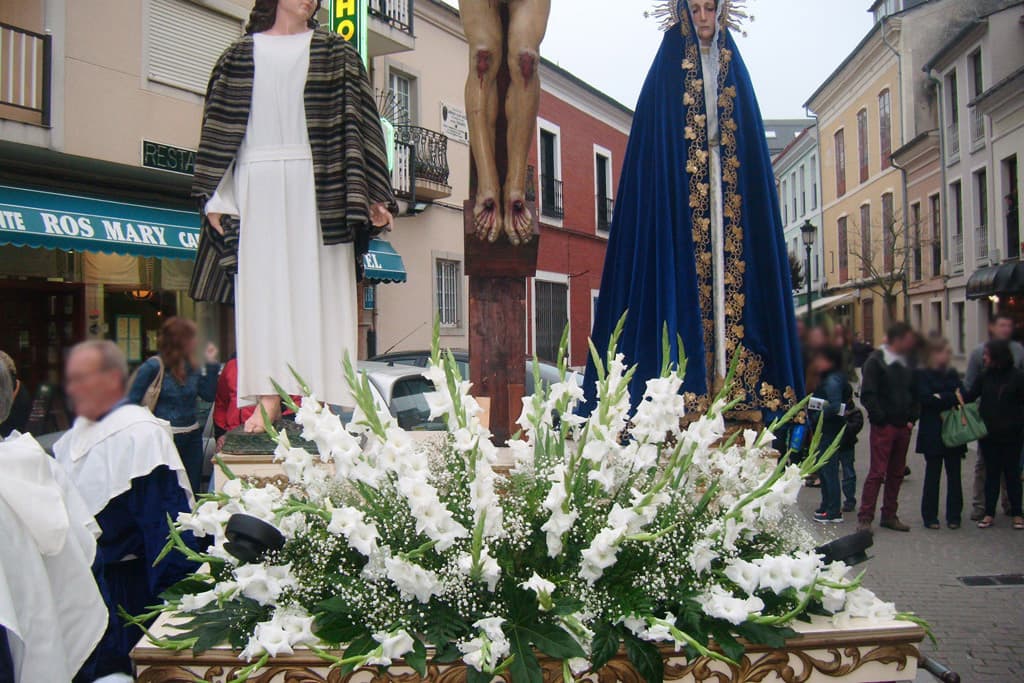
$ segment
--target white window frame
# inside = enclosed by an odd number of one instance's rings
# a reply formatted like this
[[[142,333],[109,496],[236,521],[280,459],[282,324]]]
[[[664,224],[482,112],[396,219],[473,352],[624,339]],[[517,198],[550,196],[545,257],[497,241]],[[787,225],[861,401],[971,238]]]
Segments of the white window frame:
[[[387,81],[386,86],[389,93],[394,94],[393,82],[397,79],[401,79],[409,83],[409,98],[408,113],[410,125],[418,125],[420,120],[419,113],[419,81],[418,76],[401,67],[389,63],[387,71]]]
[[[542,132],[547,132],[555,136],[554,173],[554,180],[562,181],[562,155],[560,126],[543,118],[537,117],[536,145],[537,153],[537,171],[536,176],[537,184],[537,206],[540,222],[557,227],[563,227],[565,210],[565,193],[563,184],[562,201],[563,218],[556,218],[544,215],[543,210],[543,195],[542,178],[543,174],[541,136]]]
[[[528,321],[530,329],[530,340],[532,355],[537,355],[536,340],[536,316],[537,312],[536,295],[536,282],[540,281],[555,284],[564,284],[567,290],[566,303],[566,317],[568,328],[567,347],[571,356],[572,342],[571,293],[571,286],[569,274],[538,270],[535,276],[531,279],[530,290],[530,306],[531,314]]]
[[[614,201],[613,190],[614,185],[612,159],[612,152],[606,148],[594,143],[593,148],[594,172],[594,189],[595,231],[598,236],[608,238],[610,234],[610,230],[603,230],[599,228],[598,218],[599,214],[598,202],[600,195],[598,185],[597,158],[599,155],[607,159],[606,188],[605,196],[610,200]],[[564,191],[563,193],[563,210],[564,208]]]
[[[442,261],[455,262],[459,264],[459,273],[456,279],[458,289],[456,293],[457,303],[457,324],[453,326],[440,326],[440,336],[459,336],[464,334],[466,329],[466,308],[465,265],[463,255],[453,252],[431,251],[431,260],[432,317],[439,314],[440,294],[437,279],[438,262]]]

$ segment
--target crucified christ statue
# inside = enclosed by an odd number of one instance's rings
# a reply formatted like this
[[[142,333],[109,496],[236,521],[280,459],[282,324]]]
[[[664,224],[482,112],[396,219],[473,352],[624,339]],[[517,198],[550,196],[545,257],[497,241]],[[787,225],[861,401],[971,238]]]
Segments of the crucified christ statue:
[[[514,246],[529,241],[532,236],[532,216],[526,204],[526,184],[527,162],[540,101],[539,46],[545,35],[551,0],[460,0],[459,5],[470,50],[470,71],[465,93],[470,133],[470,146],[476,165],[478,182],[474,212],[474,221],[477,237],[494,243],[503,231]],[[496,158],[496,124],[498,117],[498,73],[505,57],[501,11],[502,4],[507,5],[509,13],[507,59],[511,78],[504,107],[507,120],[507,175],[502,189]]]

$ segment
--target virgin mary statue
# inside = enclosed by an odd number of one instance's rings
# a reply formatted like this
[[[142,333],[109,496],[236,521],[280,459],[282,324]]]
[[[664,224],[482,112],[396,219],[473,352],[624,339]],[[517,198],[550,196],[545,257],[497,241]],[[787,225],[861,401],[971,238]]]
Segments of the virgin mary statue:
[[[689,411],[704,411],[720,390],[731,367],[736,369],[729,398],[737,401],[730,418],[755,423],[787,409],[802,396],[801,361],[795,326],[791,281],[772,168],[761,117],[751,81],[729,29],[744,15],[737,0],[672,0],[659,9],[666,32],[639,98],[622,171],[593,330],[593,342],[603,355],[620,316],[627,315],[619,347],[627,363],[638,366],[630,388],[634,406],[641,400],[648,379],[661,375],[663,329],[667,326],[672,361],[678,356],[677,339],[681,339],[688,360],[683,390]],[[591,401],[597,376],[591,362],[585,386]]]

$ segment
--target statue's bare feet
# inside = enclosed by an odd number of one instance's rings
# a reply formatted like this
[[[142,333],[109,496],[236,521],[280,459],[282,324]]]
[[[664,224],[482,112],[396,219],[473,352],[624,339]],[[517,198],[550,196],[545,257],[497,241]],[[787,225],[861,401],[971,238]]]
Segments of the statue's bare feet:
[[[494,191],[484,191],[478,194],[474,210],[474,219],[476,234],[479,239],[494,242],[502,231],[502,218]]]
[[[281,418],[280,398],[276,395],[268,395],[266,396],[261,396],[254,412],[246,421],[244,425],[244,431],[247,433],[262,433],[266,431],[263,416],[263,412],[265,411],[270,424]],[[259,410],[260,406],[265,410],[263,411]]]
[[[512,191],[509,195],[507,205],[505,231],[510,242],[514,245],[522,243],[527,243],[534,237],[532,228],[533,216],[527,205],[522,192]]]

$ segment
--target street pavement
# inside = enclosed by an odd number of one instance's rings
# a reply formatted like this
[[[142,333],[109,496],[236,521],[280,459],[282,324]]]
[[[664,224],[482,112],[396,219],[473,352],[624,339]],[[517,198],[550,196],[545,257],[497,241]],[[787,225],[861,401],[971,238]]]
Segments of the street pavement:
[[[960,674],[964,683],[1024,683],[1024,586],[1002,587],[969,587],[958,581],[958,576],[1024,574],[1024,531],[1015,531],[1000,508],[994,529],[980,530],[969,519],[974,452],[969,453],[964,465],[963,484],[965,491],[964,525],[958,530],[924,528],[919,508],[924,471],[923,457],[913,453],[913,441],[907,460],[912,472],[901,487],[899,517],[912,528],[910,532],[896,532],[875,526],[875,544],[869,552],[871,559],[857,569],[867,568],[866,584],[883,599],[895,602],[900,611],[912,611],[929,622],[939,643],[935,646],[926,640],[921,650]],[[844,523],[835,525],[810,524],[822,542],[856,531],[856,513],[847,513]],[[859,496],[869,461],[866,426],[856,456]],[[809,519],[820,500],[820,488],[804,488],[798,504]],[[934,677],[922,672],[915,683],[933,683]],[[940,515],[944,520],[945,481],[942,483]]]

